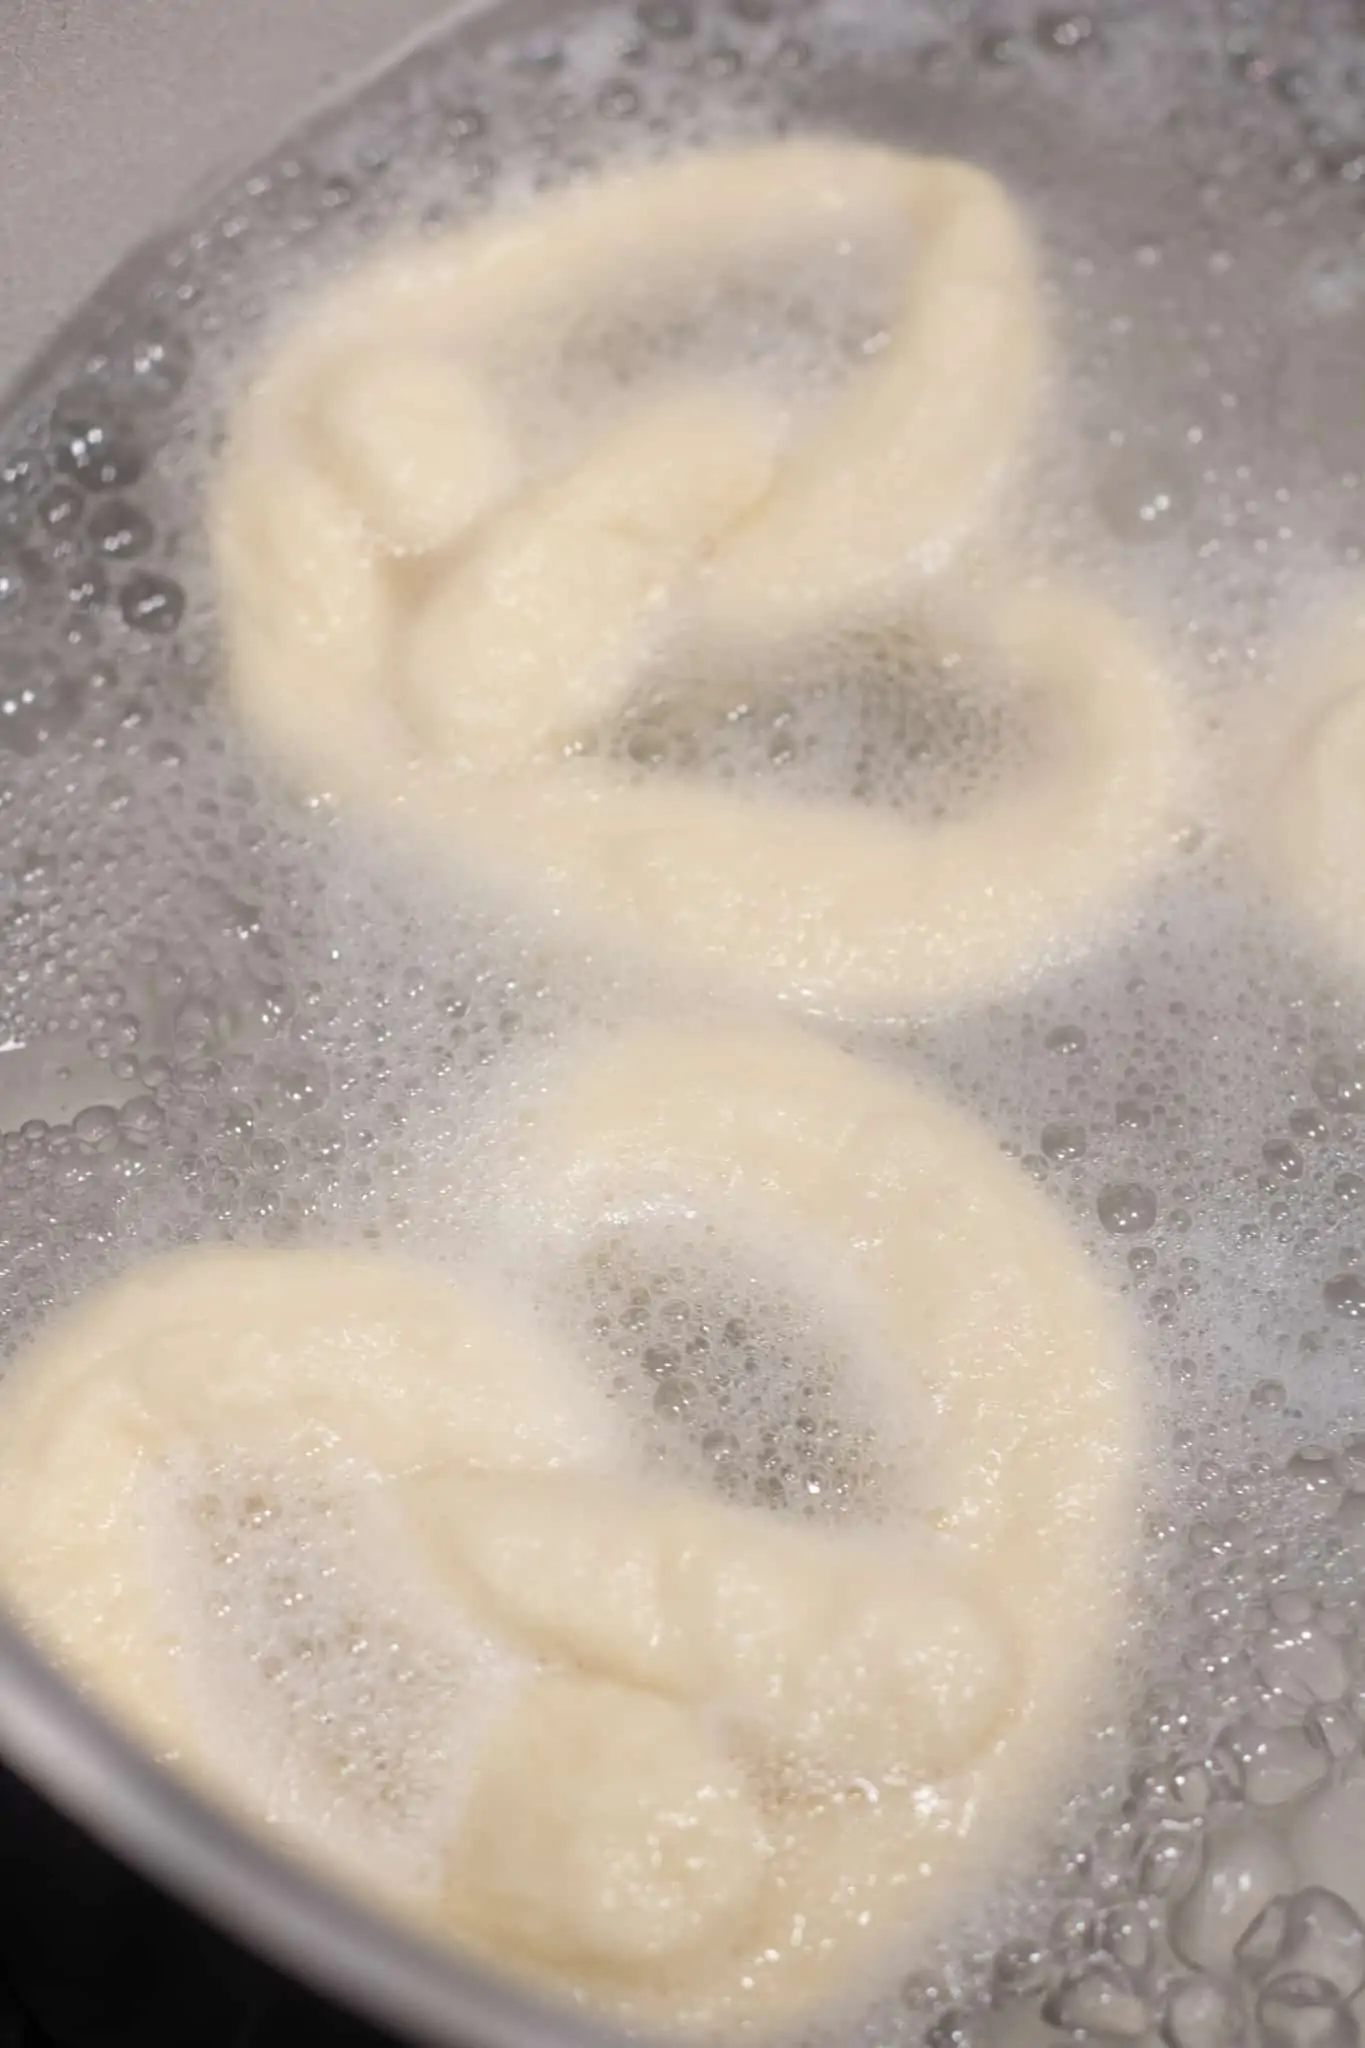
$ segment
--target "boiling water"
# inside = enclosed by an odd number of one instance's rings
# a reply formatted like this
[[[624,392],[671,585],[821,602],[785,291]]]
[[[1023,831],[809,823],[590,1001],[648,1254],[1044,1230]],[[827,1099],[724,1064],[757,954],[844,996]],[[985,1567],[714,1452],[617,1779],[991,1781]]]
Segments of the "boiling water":
[[[1035,551],[1092,577],[1164,638],[1214,737],[1263,678],[1272,644],[1360,569],[1365,475],[1365,37],[1347,0],[1253,4],[1154,10],[1110,0],[1084,13],[846,0],[650,0],[584,20],[480,18],[329,116],[118,277],[10,409],[0,434],[0,779],[8,972],[0,1002],[0,1250],[10,1344],[81,1289],[157,1248],[210,1236],[279,1243],[371,1238],[455,1263],[486,1239],[490,1103],[574,1022],[609,1011],[626,970],[604,957],[567,963],[472,889],[428,903],[330,813],[293,806],[265,785],[221,706],[200,494],[238,368],[257,351],[277,305],[399,223],[442,225],[581,169],[674,146],[825,126],[985,161],[1026,201],[1043,239],[1059,363],[1045,463],[1028,481]],[[1225,2048],[1256,2027],[1270,2048],[1353,2048],[1365,1975],[1365,1634],[1357,1591],[1365,1552],[1365,1001],[1327,972],[1231,850],[1192,832],[1181,871],[1122,942],[1018,999],[900,1038],[907,1060],[989,1121],[1071,1218],[1140,1319],[1162,1447],[1145,1512],[1141,1609],[1126,1650],[1132,1713],[1101,1732],[1041,1851],[992,1876],[979,1905],[870,2012],[868,2039],[934,2043],[1164,2036],[1171,2048]],[[875,1506],[882,1479],[870,1430],[840,1392],[864,1335],[817,1291],[692,1227],[603,1241],[545,1285],[545,1306],[618,1389],[651,1455],[732,1496],[818,1516]],[[907,651],[856,641],[794,653],[781,675],[698,678],[675,648],[601,746],[649,773],[739,774],[934,810],[1037,735],[1016,731],[990,676],[948,675],[912,649],[921,688],[887,689]],[[286,1535],[255,1477],[222,1473],[198,1503],[219,1615],[257,1600],[284,1552],[320,1575],[346,1537],[295,1502]],[[789,298],[783,375],[807,385],[876,343],[875,249],[867,285],[829,317],[817,269]],[[567,363],[579,405],[653,346],[650,335],[581,333]],[[408,1682],[422,1657],[398,1636],[366,1642],[340,1721]],[[763,279],[682,337],[701,362],[771,325]],[[332,1677],[354,1650],[343,1619],[307,1638]],[[395,1829],[423,1789],[379,1787]]]

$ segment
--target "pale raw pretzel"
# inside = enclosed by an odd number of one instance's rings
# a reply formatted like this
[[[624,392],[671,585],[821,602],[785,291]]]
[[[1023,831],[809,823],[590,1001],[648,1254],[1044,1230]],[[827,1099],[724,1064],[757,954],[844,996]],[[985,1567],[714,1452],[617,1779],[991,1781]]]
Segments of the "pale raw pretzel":
[[[46,1639],[160,1749],[250,1812],[252,1784],[226,1786],[146,1540],[147,1487],[185,1445],[279,1455],[302,1442],[359,1462],[379,1480],[393,1535],[408,1529],[474,1626],[533,1663],[482,1755],[451,1841],[444,1901],[401,1903],[489,1956],[634,2020],[710,2033],[797,2016],[837,1996],[942,1904],[967,1860],[1018,1822],[1091,1704],[1096,1665],[1113,1636],[1137,1433],[1124,1332],[1048,1203],[966,1118],[905,1081],[784,1028],[707,1033],[640,1027],[569,1061],[515,1141],[541,1230],[560,1255],[661,1190],[700,1206],[737,1201],[849,1273],[883,1336],[875,1374],[891,1444],[924,1427],[936,1483],[879,1532],[820,1528],[641,1486],[614,1410],[588,1378],[478,1296],[403,1263],[346,1254],[206,1252],[177,1256],[96,1295],[18,1362],[0,1393],[0,1556],[7,1588]]]
[[[999,987],[1050,956],[1076,951],[1147,875],[1167,846],[1189,748],[1171,694],[1151,657],[1103,605],[1062,588],[991,590],[978,640],[988,659],[1017,665],[1074,728],[1040,779],[942,824],[659,781],[642,786],[611,764],[564,757],[627,697],[661,629],[682,619],[705,642],[751,646],[846,620],[859,606],[913,605],[980,525],[1032,422],[1043,346],[1029,237],[1000,186],[974,167],[859,146],[807,142],[683,159],[551,197],[513,216],[392,257],[343,284],[284,346],[238,414],[218,496],[215,531],[234,692],[246,717],[305,782],[392,807],[426,846],[472,859],[585,935],[638,948],[677,968],[820,1011],[889,1013],[939,1008]],[[650,390],[575,459],[535,475],[478,367],[500,340],[706,260],[802,249],[814,232],[890,215],[916,237],[904,310],[887,346],[804,431],[739,383]]]

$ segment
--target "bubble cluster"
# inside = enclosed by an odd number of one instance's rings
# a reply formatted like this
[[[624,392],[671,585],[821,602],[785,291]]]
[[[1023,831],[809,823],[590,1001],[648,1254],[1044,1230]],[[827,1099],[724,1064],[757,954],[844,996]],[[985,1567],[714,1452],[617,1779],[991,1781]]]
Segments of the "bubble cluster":
[[[0,1004],[0,1259],[11,1347],[81,1288],[150,1252],[193,1239],[384,1242],[454,1263],[479,1242],[499,1155],[492,1105],[535,1084],[543,1049],[647,991],[609,957],[573,958],[486,898],[476,875],[430,896],[330,809],[286,804],[223,717],[200,512],[223,410],[276,309],[398,224],[424,232],[624,156],[826,125],[987,161],[1039,222],[1061,363],[1024,525],[1041,559],[1073,566],[1161,634],[1217,745],[1281,630],[1363,557],[1365,267],[1359,259],[1359,26],[1349,0],[1251,0],[1229,12],[939,4],[891,10],[860,0],[645,0],[577,12],[560,36],[433,44],[217,197],[99,304],[0,422],[0,914],[9,962]],[[1365,1000],[1327,975],[1212,832],[1192,826],[1177,869],[1121,943],[1013,1001],[893,1038],[892,1047],[981,1115],[1061,1205],[1137,1318],[1150,1368],[1154,1442],[1125,1714],[1096,1736],[1046,1842],[981,1882],[977,1907],[870,1996],[863,2038],[914,2048],[1037,2048],[1069,2036],[1193,2048],[1356,2048],[1365,2004],[1365,1646],[1357,1593],[1365,1552]],[[315,1792],[295,1778],[288,1729],[309,1723],[307,1771],[335,1771],[341,1861],[373,1842],[397,1884],[422,1885],[448,1728],[436,1709],[466,1678],[459,1643],[422,1662],[336,1499],[320,1500],[303,1466],[187,1476],[201,1542],[185,1560],[181,1604],[213,1618],[224,1726],[281,1748],[280,1821]],[[546,1276],[538,1309],[594,1360],[651,1456],[682,1478],[795,1515],[875,1516],[883,1507],[875,1423],[856,1406],[858,1329],[815,1312],[816,1291],[703,1219],[662,1218],[651,1232],[607,1234],[575,1271]],[[640,776],[700,776],[941,815],[1065,740],[1005,678],[899,621],[789,648],[760,674],[666,647],[622,718],[590,741]],[[755,350],[792,390],[819,391],[885,343],[878,248],[836,305],[818,262],[804,279],[722,279],[686,307],[642,305],[571,335],[544,440],[673,353],[702,370]],[[539,375],[533,349],[501,369],[523,395]]]
[[[747,674],[738,663],[734,674],[681,648],[664,659],[602,742],[604,750],[647,772],[684,774],[791,795],[895,808],[925,822],[968,810],[995,791],[1035,772],[1056,737],[1029,691],[1011,687],[1015,679],[996,673],[968,634],[928,636],[913,617],[882,628],[860,622],[843,632],[797,643]]]
[[[418,1902],[437,1887],[455,1811],[475,1764],[489,1714],[524,1676],[513,1656],[500,1657],[486,1639],[462,1635],[437,1601],[415,1615],[412,1598],[396,1599],[354,1494],[337,1487],[335,1471],[314,1471],[317,1459],[304,1452],[270,1470],[241,1457],[172,1475],[160,1505],[174,1566],[168,1576],[169,1611],[186,1630],[187,1660],[204,1692],[202,1709],[256,1785],[269,1786],[269,1824],[314,1858],[321,1851],[354,1882]]]
[[[875,1407],[850,1365],[867,1338],[861,1330],[822,1329],[808,1304],[827,1298],[827,1290],[793,1268],[785,1272],[760,1255],[745,1262],[733,1240],[666,1213],[647,1228],[601,1241],[563,1282],[558,1317],[600,1371],[630,1418],[649,1463],[723,1497],[802,1517],[876,1521],[896,1503],[889,1462],[898,1447],[877,1440]]]

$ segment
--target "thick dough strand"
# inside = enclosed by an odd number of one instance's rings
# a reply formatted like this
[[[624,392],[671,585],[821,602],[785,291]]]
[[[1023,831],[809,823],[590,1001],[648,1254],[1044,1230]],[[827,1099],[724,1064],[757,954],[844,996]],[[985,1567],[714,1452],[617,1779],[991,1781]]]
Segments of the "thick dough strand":
[[[946,587],[944,574],[981,535],[1033,422],[1045,351],[1029,234],[999,183],[974,166],[851,144],[805,141],[691,157],[605,178],[371,265],[335,290],[285,344],[238,412],[216,498],[215,537],[233,690],[243,715],[301,782],[386,811],[437,864],[454,858],[554,920],[566,937],[630,950],[680,977],[817,1012],[884,1017],[939,1011],[992,993],[1091,944],[1167,856],[1190,786],[1191,738],[1164,669],[1128,626],[1094,597],[998,564],[977,590]],[[603,725],[624,708],[660,637],[683,627],[696,648],[773,666],[797,639],[874,617],[955,641],[978,613],[965,644],[1036,692],[1058,737],[1047,759],[959,814],[935,821],[656,777],[643,782],[591,751]],[[544,469],[494,396],[487,366],[495,351],[654,280],[685,278],[745,255],[795,258],[815,238],[890,219],[907,245],[907,287],[886,347],[809,420],[790,418],[750,372],[706,385],[660,379]]]

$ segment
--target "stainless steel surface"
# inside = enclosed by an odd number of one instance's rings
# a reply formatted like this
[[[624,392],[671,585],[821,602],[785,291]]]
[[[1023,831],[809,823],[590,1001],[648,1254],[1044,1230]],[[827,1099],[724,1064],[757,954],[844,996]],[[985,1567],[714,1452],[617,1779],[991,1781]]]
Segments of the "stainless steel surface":
[[[196,190],[276,141],[313,104],[452,9],[451,0],[85,0],[3,0],[0,9],[0,387],[5,384],[73,304],[138,241],[184,208]]]

